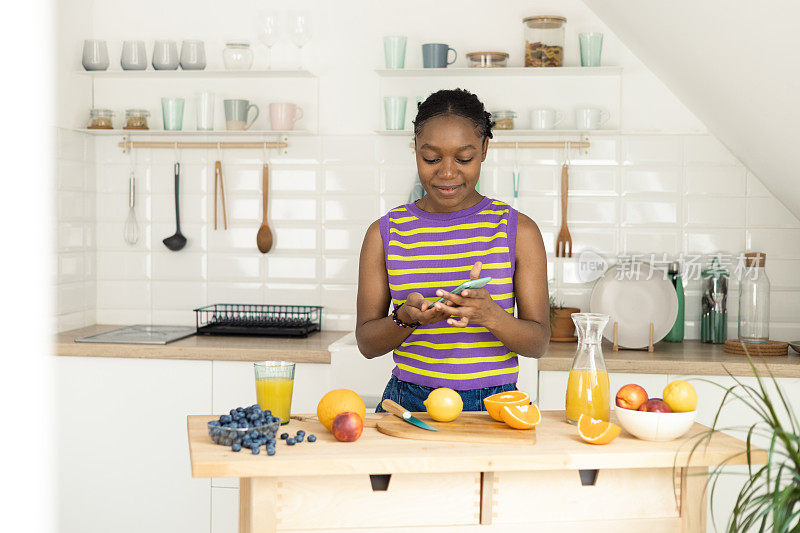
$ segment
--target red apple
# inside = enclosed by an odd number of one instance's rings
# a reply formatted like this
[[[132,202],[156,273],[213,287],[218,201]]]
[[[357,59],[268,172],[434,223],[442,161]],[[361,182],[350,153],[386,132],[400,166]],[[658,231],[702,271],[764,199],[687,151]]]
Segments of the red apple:
[[[336,439],[343,442],[351,442],[355,441],[361,436],[363,429],[363,422],[359,414],[352,412],[343,412],[336,416],[332,424],[331,431]]]
[[[620,388],[616,395],[616,406],[627,409],[636,410],[642,405],[649,400],[646,392],[641,386],[634,384],[629,384]]]
[[[660,398],[652,398],[640,406],[639,411],[669,413],[673,412],[671,408]]]

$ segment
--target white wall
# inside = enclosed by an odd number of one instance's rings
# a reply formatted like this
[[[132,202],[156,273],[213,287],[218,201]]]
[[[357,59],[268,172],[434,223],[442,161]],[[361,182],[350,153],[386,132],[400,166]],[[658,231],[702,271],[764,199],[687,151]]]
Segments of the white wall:
[[[569,101],[551,101],[559,83],[574,83],[575,94],[589,102],[596,91],[601,103],[614,110],[621,134],[592,136],[590,153],[573,157],[569,219],[575,250],[591,247],[610,257],[625,252],[684,253],[765,249],[773,282],[773,337],[800,337],[797,270],[800,265],[800,247],[785,244],[800,241],[800,223],[704,127],[619,41],[580,1],[530,5],[523,1],[505,2],[488,9],[480,2],[398,3],[317,1],[305,4],[314,8],[315,36],[304,51],[303,64],[319,78],[263,88],[247,80],[218,89],[219,94],[243,94],[263,106],[277,98],[297,97],[315,108],[313,93],[319,87],[319,112],[299,125],[320,132],[318,136],[290,137],[288,154],[272,155],[270,220],[276,234],[275,249],[264,257],[255,250],[255,235],[260,219],[260,151],[225,151],[223,158],[231,230],[213,232],[213,165],[217,151],[185,150],[176,156],[182,160],[182,224],[191,244],[178,254],[167,251],[159,241],[174,231],[172,204],[172,150],[136,150],[134,163],[139,186],[139,218],[146,233],[142,243],[130,249],[122,241],[122,227],[127,211],[127,181],[132,161],[117,147],[118,137],[89,137],[95,147],[97,171],[97,321],[108,323],[193,323],[192,307],[216,302],[311,303],[326,306],[326,328],[353,328],[358,253],[365,227],[387,209],[405,201],[416,173],[407,138],[374,135],[381,127],[380,96],[397,90],[412,98],[434,87],[430,81],[380,79],[372,70],[382,66],[381,35],[392,33],[409,35],[407,67],[420,67],[420,44],[427,41],[449,42],[461,54],[456,66],[465,66],[464,52],[490,48],[510,51],[510,64],[521,65],[523,42],[521,16],[552,11],[567,16],[566,65],[577,65],[577,32],[589,29],[604,31],[604,62],[625,69],[611,93],[606,80],[587,78],[493,82],[436,78],[441,87],[468,86],[492,104],[518,110],[524,127],[528,110],[540,104],[572,110]],[[150,53],[154,38],[204,38],[211,69],[220,68],[223,41],[240,35],[252,40],[256,48],[256,68],[264,67],[265,51],[257,42],[250,17],[265,4],[258,2],[94,2],[90,17],[96,37],[108,39],[113,69],[117,69],[122,39],[145,38]],[[586,308],[590,286],[574,282],[572,263],[551,257],[559,222],[557,176],[563,153],[553,150],[521,150],[520,208],[540,224],[550,256],[551,285],[571,303]],[[160,127],[157,91],[181,91],[190,101],[195,88],[184,83],[155,82],[148,88],[122,80],[100,84],[97,104],[112,103],[119,117],[128,105],[144,105],[154,111],[153,127]],[[483,192],[510,202],[513,150],[497,151],[487,158],[481,185]],[[274,67],[295,68],[299,59],[295,48],[285,39],[273,48]],[[688,286],[687,335],[698,336],[699,298],[697,284]],[[736,290],[730,297],[731,332],[735,332]],[[83,117],[69,126],[82,126]]]

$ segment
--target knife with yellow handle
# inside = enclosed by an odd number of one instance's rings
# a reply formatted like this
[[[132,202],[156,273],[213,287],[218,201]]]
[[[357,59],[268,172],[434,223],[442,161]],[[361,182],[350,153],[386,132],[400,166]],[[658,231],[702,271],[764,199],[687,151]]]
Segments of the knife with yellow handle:
[[[395,415],[405,421],[411,424],[426,430],[437,431],[437,429],[411,415],[411,413],[397,403],[389,399],[384,399],[381,404],[382,408],[388,412]]]

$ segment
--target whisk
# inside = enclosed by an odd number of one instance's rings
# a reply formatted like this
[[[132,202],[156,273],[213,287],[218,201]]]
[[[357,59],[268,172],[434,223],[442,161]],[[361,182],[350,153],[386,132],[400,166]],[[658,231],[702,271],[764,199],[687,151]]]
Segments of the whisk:
[[[129,181],[129,211],[124,228],[124,240],[129,245],[135,245],[139,239],[139,227],[135,212],[135,175],[133,170],[131,169]]]

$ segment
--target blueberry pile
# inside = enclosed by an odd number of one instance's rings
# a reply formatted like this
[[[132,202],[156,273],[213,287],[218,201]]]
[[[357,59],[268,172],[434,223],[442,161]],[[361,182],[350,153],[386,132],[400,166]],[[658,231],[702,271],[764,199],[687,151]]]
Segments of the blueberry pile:
[[[273,416],[269,410],[262,411],[258,403],[246,408],[240,407],[231,410],[229,415],[221,415],[219,419],[208,422],[209,435],[216,444],[230,446],[232,451],[238,452],[245,448],[249,449],[254,455],[259,454],[261,446],[266,445],[267,456],[273,456],[276,452],[276,433],[280,423],[280,419]],[[294,437],[290,437],[288,433],[281,434],[280,438],[286,441],[287,445],[293,445],[303,442],[306,435],[305,431],[299,429]],[[308,435],[307,442],[313,442],[317,440],[315,435]]]

